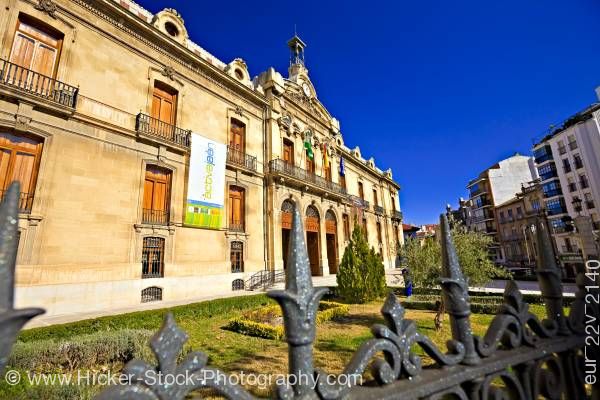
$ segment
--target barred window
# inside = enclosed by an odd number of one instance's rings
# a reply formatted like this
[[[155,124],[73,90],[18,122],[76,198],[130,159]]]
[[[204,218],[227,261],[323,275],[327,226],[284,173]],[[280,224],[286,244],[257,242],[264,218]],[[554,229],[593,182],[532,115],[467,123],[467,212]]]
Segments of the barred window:
[[[164,270],[164,255],[165,239],[157,237],[147,237],[143,239],[142,264],[142,278],[162,278]]]
[[[239,273],[244,271],[243,250],[243,242],[237,241],[233,241],[235,242],[231,242],[230,252],[231,266],[231,273]]]
[[[244,281],[243,279],[236,279],[232,281],[232,291],[244,290],[245,286]]]
[[[141,302],[144,303],[158,301],[162,301],[162,288],[156,287],[157,286],[154,286],[143,289],[141,293]]]

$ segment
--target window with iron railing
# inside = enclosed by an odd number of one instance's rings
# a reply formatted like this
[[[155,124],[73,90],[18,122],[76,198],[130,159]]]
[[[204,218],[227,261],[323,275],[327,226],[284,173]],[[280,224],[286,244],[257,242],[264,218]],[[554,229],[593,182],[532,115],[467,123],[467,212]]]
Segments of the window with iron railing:
[[[256,157],[246,154],[242,151],[228,146],[227,149],[227,163],[234,165],[239,166],[252,171],[257,171],[257,161]]]
[[[154,165],[147,165],[145,174],[144,193],[142,208],[142,223],[164,225],[169,224],[170,195],[171,187],[171,171]]]
[[[233,241],[230,246],[230,250],[231,272],[234,273],[239,273],[244,272],[243,246],[243,242],[237,241]]]
[[[158,237],[146,237],[143,239],[142,260],[142,278],[162,278],[164,271],[164,263],[165,239]]]
[[[141,302],[144,303],[158,301],[162,301],[163,292],[162,288],[161,288],[154,286],[153,287],[149,287],[142,290],[141,295]]]

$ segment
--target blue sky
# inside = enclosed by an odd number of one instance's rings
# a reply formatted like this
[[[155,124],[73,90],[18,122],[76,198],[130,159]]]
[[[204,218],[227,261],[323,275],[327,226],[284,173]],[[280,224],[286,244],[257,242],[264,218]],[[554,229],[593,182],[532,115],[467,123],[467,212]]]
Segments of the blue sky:
[[[154,13],[168,6],[180,11],[193,40],[226,63],[239,56],[246,61],[253,76],[271,66],[286,74],[289,59],[286,42],[293,35],[295,23],[298,33],[307,44],[306,63],[319,98],[340,121],[346,144],[352,147],[358,144],[364,157],[374,156],[379,167],[393,169],[395,179],[402,186],[401,204],[407,223],[434,223],[447,202],[456,204],[458,196],[466,196],[466,183],[485,168],[516,152],[530,154],[533,137],[542,135],[550,124],[559,122],[597,99],[594,90],[600,83],[600,2],[596,0],[573,0],[437,1],[288,1],[200,2],[185,0],[138,0],[141,5]]]

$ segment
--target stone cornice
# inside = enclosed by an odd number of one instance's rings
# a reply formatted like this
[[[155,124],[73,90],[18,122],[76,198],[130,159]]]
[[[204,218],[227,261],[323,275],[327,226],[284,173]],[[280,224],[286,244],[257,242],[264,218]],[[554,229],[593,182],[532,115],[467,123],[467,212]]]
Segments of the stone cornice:
[[[167,38],[153,26],[108,0],[71,0],[71,1],[98,16],[118,29],[134,37],[172,61],[201,76],[217,86],[262,108],[267,105],[266,96],[243,85],[187,48]]]

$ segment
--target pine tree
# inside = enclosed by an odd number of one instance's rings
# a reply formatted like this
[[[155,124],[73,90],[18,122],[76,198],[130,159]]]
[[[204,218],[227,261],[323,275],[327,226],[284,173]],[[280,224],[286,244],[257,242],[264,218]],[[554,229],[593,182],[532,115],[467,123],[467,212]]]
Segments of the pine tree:
[[[352,233],[352,237],[344,252],[337,275],[338,290],[338,294],[347,301],[353,303],[364,303],[384,296],[386,292],[385,270],[382,262],[374,248],[369,249],[365,234],[356,223]]]

